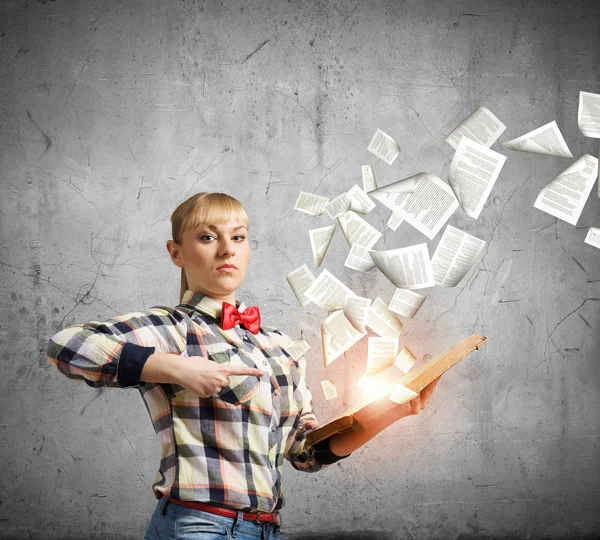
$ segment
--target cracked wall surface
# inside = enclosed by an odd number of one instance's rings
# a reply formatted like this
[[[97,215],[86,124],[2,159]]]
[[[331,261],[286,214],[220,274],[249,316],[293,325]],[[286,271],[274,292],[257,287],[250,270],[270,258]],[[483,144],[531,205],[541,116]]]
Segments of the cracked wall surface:
[[[361,182],[361,165],[373,164],[379,186],[425,170],[446,179],[453,149],[442,139],[479,104],[488,107],[508,126],[500,143],[556,120],[575,158],[587,153],[598,157],[598,141],[584,137],[576,127],[579,90],[600,93],[600,3],[593,1],[458,0],[454,2],[371,0],[298,1],[244,0],[161,2],[157,0],[9,1],[0,4],[0,284],[3,309],[0,316],[0,454],[5,469],[0,478],[0,539],[140,539],[155,504],[150,487],[158,466],[159,446],[138,390],[94,389],[61,376],[45,357],[48,338],[67,325],[178,303],[179,273],[166,252],[170,214],[181,201],[198,191],[224,191],[240,199],[250,214],[252,257],[240,298],[260,306],[264,322],[309,342],[308,379],[317,416],[325,421],[356,403],[360,392],[355,386],[366,365],[366,339],[325,369],[320,346],[320,324],[326,313],[312,304],[301,309],[284,276],[305,262],[315,273],[307,230],[331,224],[326,215],[313,218],[292,209],[300,189],[332,198]],[[443,375],[430,404],[421,414],[400,421],[350,457],[316,474],[302,474],[285,465],[283,519],[286,538],[591,538],[600,537],[600,251],[582,242],[589,226],[600,226],[600,203],[595,186],[576,227],[533,208],[538,191],[574,160],[509,151],[496,144],[493,148],[509,157],[480,217],[475,221],[458,209],[448,223],[488,242],[476,265],[456,288],[425,288],[426,301],[414,320],[405,319],[402,340],[421,361],[474,332],[489,337],[486,345]],[[376,270],[363,274],[343,267],[349,246],[338,231],[322,264],[359,295],[390,301],[395,287]],[[389,211],[380,204],[365,219],[384,233],[376,249],[391,249],[426,242],[432,255],[442,233],[430,241],[404,222],[395,233],[384,225]],[[365,149],[377,127],[394,137],[402,150],[392,167],[378,161]],[[339,397],[327,402],[319,385],[324,378],[335,382]]]

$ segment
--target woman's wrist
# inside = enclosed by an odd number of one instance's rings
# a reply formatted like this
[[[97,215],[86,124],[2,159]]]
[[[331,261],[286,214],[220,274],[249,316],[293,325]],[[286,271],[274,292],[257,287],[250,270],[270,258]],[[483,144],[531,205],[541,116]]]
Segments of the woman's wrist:
[[[185,357],[174,354],[157,351],[147,359],[141,374],[141,381],[170,384],[181,384],[182,377],[184,379],[185,363]]]

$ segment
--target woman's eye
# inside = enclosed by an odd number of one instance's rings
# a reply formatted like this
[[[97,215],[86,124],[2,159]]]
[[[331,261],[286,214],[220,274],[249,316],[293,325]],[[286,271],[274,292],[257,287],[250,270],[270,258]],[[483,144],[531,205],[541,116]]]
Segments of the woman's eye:
[[[214,238],[210,235],[202,235],[200,238],[200,240],[208,242],[209,242]]]
[[[235,241],[241,242],[246,239],[246,236],[242,235],[237,235],[233,238],[238,239]]]

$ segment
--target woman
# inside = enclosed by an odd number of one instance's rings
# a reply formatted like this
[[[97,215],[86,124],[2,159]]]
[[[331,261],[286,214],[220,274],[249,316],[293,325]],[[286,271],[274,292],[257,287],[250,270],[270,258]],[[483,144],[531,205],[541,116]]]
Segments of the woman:
[[[248,217],[240,202],[226,194],[205,192],[194,195],[179,205],[171,216],[172,238],[165,243],[174,264],[181,268],[180,304],[175,308],[157,305],[148,311],[128,313],[105,321],[71,325],[50,338],[47,353],[49,361],[68,378],[83,380],[92,387],[138,388],[149,412],[155,431],[162,437],[161,465],[151,488],[159,501],[145,532],[145,539],[207,539],[227,537],[281,539],[279,512],[284,503],[281,487],[281,469],[284,457],[298,470],[314,472],[349,455],[386,427],[402,417],[418,413],[430,399],[436,380],[411,401],[399,406],[365,431],[339,434],[312,447],[305,443],[306,433],[317,426],[302,367],[285,350],[292,340],[274,327],[261,326],[257,306],[246,307],[235,295],[244,279],[250,254]]]

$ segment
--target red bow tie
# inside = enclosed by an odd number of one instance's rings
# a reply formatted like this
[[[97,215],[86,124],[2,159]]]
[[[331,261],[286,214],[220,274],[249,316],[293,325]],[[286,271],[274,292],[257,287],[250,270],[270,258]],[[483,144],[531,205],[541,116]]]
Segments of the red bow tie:
[[[260,315],[258,306],[250,306],[240,313],[237,308],[237,307],[226,302],[222,302],[221,327],[225,330],[232,328],[238,324],[240,324],[254,334],[258,334],[260,327]]]

